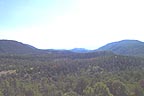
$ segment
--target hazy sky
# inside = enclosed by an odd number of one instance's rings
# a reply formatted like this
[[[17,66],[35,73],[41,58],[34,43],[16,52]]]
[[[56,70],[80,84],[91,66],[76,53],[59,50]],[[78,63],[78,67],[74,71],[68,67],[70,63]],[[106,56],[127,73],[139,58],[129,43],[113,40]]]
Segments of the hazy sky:
[[[69,49],[77,47],[92,49],[95,49],[107,43],[124,39],[135,39],[139,40],[144,41],[144,0],[0,0],[0,39],[4,39],[15,40],[32,45],[38,48],[48,49],[52,48],[57,49]]]

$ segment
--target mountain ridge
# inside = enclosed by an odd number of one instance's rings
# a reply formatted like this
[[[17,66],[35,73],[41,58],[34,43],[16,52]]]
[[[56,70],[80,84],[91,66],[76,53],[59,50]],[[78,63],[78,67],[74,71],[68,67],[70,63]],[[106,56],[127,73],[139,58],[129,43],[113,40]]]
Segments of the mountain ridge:
[[[117,54],[123,55],[127,55],[140,56],[144,56],[144,42],[137,40],[122,40],[120,41],[109,43],[97,49],[99,51],[111,51]]]
[[[15,54],[27,54],[34,53],[39,51],[40,50],[30,45],[26,44],[13,40],[0,40],[0,53],[4,53]]]
[[[140,56],[144,56],[144,42],[137,40],[123,40],[115,42],[109,43],[95,50],[90,50],[83,48],[75,48],[68,50],[65,49],[61,50],[52,49],[48,49],[42,50],[44,49],[39,49],[30,45],[26,44],[13,40],[0,40],[0,53],[3,54],[40,54],[57,53],[63,54],[80,53],[86,53],[100,51],[108,51],[112,52],[116,54],[123,55]]]
[[[0,40],[0,54],[47,54],[56,53],[65,54],[70,53],[73,51],[62,49],[64,50],[49,49],[39,49],[31,45],[23,43],[18,41],[12,40]]]

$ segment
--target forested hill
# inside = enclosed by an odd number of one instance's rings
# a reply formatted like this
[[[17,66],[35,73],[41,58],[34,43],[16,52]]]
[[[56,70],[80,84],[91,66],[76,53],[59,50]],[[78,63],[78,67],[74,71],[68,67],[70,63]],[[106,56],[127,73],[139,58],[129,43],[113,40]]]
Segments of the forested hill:
[[[123,40],[121,41],[110,43],[106,45],[99,48],[98,51],[111,51],[117,54],[125,55],[138,56],[144,56],[144,42],[143,42],[136,40]]]
[[[32,46],[27,44],[23,44],[23,43],[11,40],[0,40],[0,53],[3,54],[44,54],[55,53],[66,54],[83,53],[91,53],[91,54],[96,51],[110,51],[116,54],[124,55],[135,56],[144,56],[144,42],[143,42],[136,40],[124,40],[116,42],[110,43],[97,49],[98,50],[89,50],[82,48],[75,48],[71,50],[60,50],[48,49],[46,50],[38,49]]]
[[[24,54],[28,54],[26,55],[31,54],[38,54],[36,55],[40,54],[38,55],[43,54],[56,53],[60,53],[67,54],[72,52],[68,50],[57,50],[51,49],[45,50],[39,49],[33,46],[26,44],[16,41],[12,40],[0,40],[0,53],[3,54],[22,54],[20,55]]]
[[[27,54],[39,52],[39,50],[32,46],[25,44],[23,44],[23,43],[11,40],[0,40],[0,53],[7,54],[5,53],[10,54]]]

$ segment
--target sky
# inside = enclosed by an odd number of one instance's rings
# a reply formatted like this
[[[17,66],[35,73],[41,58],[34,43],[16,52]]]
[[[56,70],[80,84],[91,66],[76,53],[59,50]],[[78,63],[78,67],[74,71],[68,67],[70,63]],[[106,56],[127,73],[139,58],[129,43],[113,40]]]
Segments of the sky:
[[[0,0],[0,39],[14,40],[28,44],[36,47],[42,49],[66,49],[79,48],[96,49],[108,43],[125,39],[133,39],[137,40],[144,41],[144,5],[144,0]]]

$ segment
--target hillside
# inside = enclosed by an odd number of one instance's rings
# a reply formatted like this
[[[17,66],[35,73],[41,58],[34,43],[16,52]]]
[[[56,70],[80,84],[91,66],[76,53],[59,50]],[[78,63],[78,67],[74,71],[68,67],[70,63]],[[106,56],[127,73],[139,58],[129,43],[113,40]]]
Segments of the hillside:
[[[7,54],[29,54],[39,52],[40,50],[32,46],[25,44],[23,44],[23,43],[11,40],[0,40],[0,53]]]
[[[98,51],[111,51],[117,54],[125,55],[140,56],[144,56],[144,42],[143,42],[136,40],[123,40],[121,41],[110,43],[106,45],[99,48]]]
[[[44,49],[46,50],[40,49],[38,49],[33,46],[26,44],[16,41],[12,40],[0,40],[0,54],[38,54],[36,55],[41,54],[49,54],[53,53],[60,54],[67,54],[74,53],[70,50],[61,50],[47,49],[48,50]]]
[[[144,42],[143,42],[136,40],[124,40],[116,42],[110,43],[104,46],[103,46],[96,50],[89,50],[82,48],[76,48],[69,50],[60,50],[48,49],[46,50],[38,49],[32,46],[27,44],[23,44],[23,43],[11,40],[0,40],[0,53],[3,54],[54,54],[52,53],[59,54],[66,54],[66,55],[70,54],[74,54],[76,58],[77,57],[78,57],[80,53],[88,53],[92,55],[94,51],[110,51],[116,54],[124,55],[139,56],[144,56]]]

